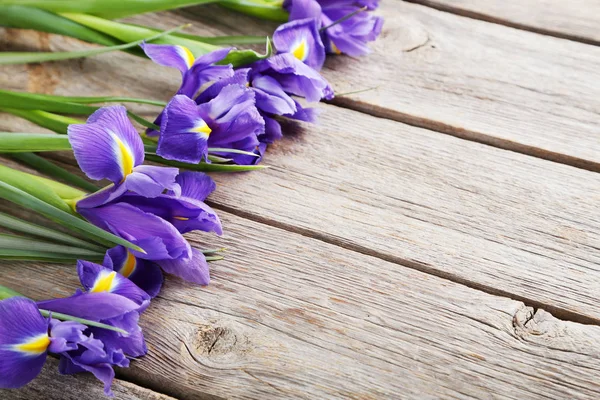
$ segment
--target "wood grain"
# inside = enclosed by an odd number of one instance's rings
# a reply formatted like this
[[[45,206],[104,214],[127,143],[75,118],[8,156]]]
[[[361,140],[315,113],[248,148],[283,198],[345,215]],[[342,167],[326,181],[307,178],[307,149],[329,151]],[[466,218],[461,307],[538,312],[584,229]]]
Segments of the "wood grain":
[[[574,0],[566,2],[557,0],[546,0],[524,1],[514,0],[500,1],[478,0],[404,0],[409,2],[421,4],[441,10],[473,18],[554,36],[596,45],[600,45],[600,31],[597,27],[600,23],[600,3],[593,0]]]
[[[0,390],[0,397],[4,400],[58,399],[63,400],[94,400],[109,399],[103,393],[103,385],[90,374],[68,375],[61,375],[58,371],[58,360],[49,357],[40,375],[32,382],[20,390]],[[113,383],[114,400],[176,400],[171,397],[154,392],[150,390],[122,380],[116,379]]]
[[[329,57],[323,73],[333,85],[337,93],[347,93],[365,89],[371,90],[337,98],[335,104],[471,140],[600,172],[600,131],[597,126],[600,109],[600,48],[450,14],[426,7],[397,0],[381,2],[381,13],[386,19],[381,37],[372,46],[373,52],[369,56],[353,60],[346,57]],[[239,14],[227,13],[217,6],[191,7],[171,14],[150,14],[131,19],[138,23],[149,23],[166,28],[185,22],[195,23],[193,31],[202,34],[270,34],[276,25],[266,22],[261,25],[254,19]],[[589,18],[596,18],[600,14],[591,12]],[[484,2],[498,4],[503,7],[506,2]],[[572,2],[565,2],[563,7],[570,7]]]
[[[561,318],[593,323],[600,321],[597,293],[600,289],[600,215],[597,208],[600,175],[575,168],[485,146],[429,131],[331,106],[324,106],[319,126],[288,127],[289,136],[282,142],[270,148],[265,161],[271,169],[251,174],[215,175],[219,188],[212,200],[216,206],[237,214],[414,268],[493,293],[509,296],[549,310]],[[13,129],[23,125],[9,124]]]
[[[250,399],[277,398],[336,399],[419,399],[460,398],[529,399],[552,398],[594,399],[600,395],[599,383],[600,327],[558,320],[542,310],[534,310],[517,301],[488,294],[388,262],[222,212],[227,234],[218,243],[205,235],[189,235],[193,241],[228,246],[226,261],[211,264],[213,280],[210,286],[201,289],[172,278],[141,319],[151,353],[119,372],[122,376],[182,399],[214,398]],[[77,285],[73,266],[2,263],[1,284],[9,285],[32,297],[63,296],[71,294]]]

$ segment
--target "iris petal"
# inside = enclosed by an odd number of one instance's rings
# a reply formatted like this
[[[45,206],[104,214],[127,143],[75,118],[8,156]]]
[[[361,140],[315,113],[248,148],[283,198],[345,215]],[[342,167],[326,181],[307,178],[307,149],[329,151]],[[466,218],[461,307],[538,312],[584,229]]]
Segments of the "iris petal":
[[[44,364],[46,357],[46,349],[50,343],[47,332],[48,328],[48,321],[42,317],[35,303],[27,299],[15,297],[0,301],[0,388],[17,388],[25,385],[39,374]]]

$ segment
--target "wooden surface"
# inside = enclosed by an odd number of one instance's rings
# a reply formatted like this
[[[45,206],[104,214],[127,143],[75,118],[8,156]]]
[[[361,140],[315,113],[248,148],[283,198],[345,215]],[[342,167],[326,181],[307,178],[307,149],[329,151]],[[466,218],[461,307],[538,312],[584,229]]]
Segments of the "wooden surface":
[[[568,1],[554,0],[512,0],[500,1],[478,0],[404,0],[411,2],[421,4],[441,10],[482,20],[558,37],[596,45],[600,44],[600,30],[598,26],[600,22],[600,3],[593,0],[572,0]]]
[[[213,398],[434,399],[440,398],[591,399],[599,398],[600,312],[600,212],[599,137],[600,48],[464,17],[422,6],[392,0],[381,2],[387,25],[371,56],[357,60],[341,57],[330,59],[324,72],[338,93],[379,85],[378,89],[337,99],[333,105],[322,105],[320,125],[287,126],[288,137],[268,150],[266,171],[233,175],[214,175],[219,188],[209,199],[224,221],[225,236],[189,235],[201,247],[227,246],[227,259],[213,264],[213,282],[203,289],[172,278],[142,319],[151,353],[118,373],[121,380],[181,399]],[[91,59],[4,68],[0,71],[0,87],[46,93],[89,95],[120,95],[167,99],[179,83],[178,73],[126,54],[114,53]],[[77,285],[73,266],[2,263],[0,281],[35,298],[70,295]],[[135,18],[139,22],[168,27],[195,20],[194,33],[268,33],[274,26],[209,6]],[[0,36],[3,48],[60,50],[87,47],[75,40],[9,29]],[[39,398],[53,371],[47,371],[27,389],[0,393],[1,398]],[[28,123],[2,114],[0,130],[40,131]],[[90,398],[101,398],[101,389],[92,378],[67,378],[77,382]],[[118,393],[117,398],[143,396],[131,388]],[[148,116],[157,112],[150,107],[135,107]],[[60,161],[73,168],[72,157],[57,156]],[[492,2],[507,13],[510,2]]]
[[[597,126],[597,112],[600,107],[600,48],[480,21],[397,0],[381,1],[381,13],[386,19],[381,37],[372,47],[373,53],[352,63],[342,57],[331,57],[326,64],[324,75],[333,82],[337,93],[345,93],[371,88],[375,89],[337,99],[334,103],[367,113],[419,126],[486,144],[594,170],[600,172],[600,132]],[[233,15],[229,18],[219,17],[223,11],[217,6],[207,6],[179,12],[171,19],[162,15],[140,16],[132,20],[138,23],[152,23],[165,28],[175,26],[183,21],[196,23],[192,30],[199,33],[226,34],[267,34],[270,30],[242,15]],[[503,8],[505,1],[488,1]],[[572,2],[565,2],[563,7],[571,7]]]

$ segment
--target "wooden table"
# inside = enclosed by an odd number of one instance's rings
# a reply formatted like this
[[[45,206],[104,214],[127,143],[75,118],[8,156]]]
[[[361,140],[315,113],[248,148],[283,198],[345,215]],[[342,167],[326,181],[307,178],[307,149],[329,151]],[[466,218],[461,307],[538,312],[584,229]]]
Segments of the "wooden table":
[[[597,1],[443,0],[383,1],[380,12],[387,19],[380,39],[366,58],[331,57],[323,72],[339,93],[370,89],[323,104],[320,125],[289,126],[285,139],[270,148],[264,163],[272,167],[262,172],[214,175],[219,187],[209,200],[224,221],[225,236],[189,235],[189,240],[204,247],[227,246],[227,260],[212,264],[212,283],[206,289],[169,278],[162,292],[142,318],[150,353],[119,373],[115,388],[118,399],[243,399],[400,399],[476,398],[481,399],[600,399],[600,28],[600,8]],[[178,73],[126,54],[114,53],[89,59],[3,68],[0,87],[52,94],[121,95],[168,100],[179,83]],[[131,21],[168,28],[192,21],[191,34],[268,34],[276,26],[211,6],[200,6],[174,12],[139,16]],[[78,284],[73,265],[42,265],[3,262],[0,281],[34,298],[70,295]],[[0,392],[2,399],[100,399],[102,386],[90,376],[58,376],[52,359],[39,379],[22,390]],[[61,50],[89,47],[81,42],[40,33],[8,30],[1,37],[3,48]],[[16,131],[40,130],[20,120],[2,114],[1,129]],[[137,111],[151,115],[157,111],[137,106]]]

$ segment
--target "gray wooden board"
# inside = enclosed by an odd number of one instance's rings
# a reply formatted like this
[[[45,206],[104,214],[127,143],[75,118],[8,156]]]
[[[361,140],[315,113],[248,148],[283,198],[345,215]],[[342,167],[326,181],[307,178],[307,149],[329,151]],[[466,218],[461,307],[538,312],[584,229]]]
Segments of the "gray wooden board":
[[[474,18],[550,35],[597,45],[600,44],[600,3],[594,0],[573,0],[569,1],[551,0],[531,0],[527,1],[519,0],[494,1],[488,0],[405,0],[410,2],[422,4],[438,9]]]
[[[119,373],[124,377],[182,399],[216,397],[254,399],[267,398],[354,399],[403,398],[426,399],[450,398],[563,399],[595,399],[600,395],[599,375],[600,327],[558,320],[543,310],[534,310],[515,300],[491,295],[433,276],[293,233],[221,212],[227,230],[222,240],[216,240],[208,235],[188,235],[198,245],[223,245],[229,248],[226,260],[212,264],[213,283],[205,289],[170,278],[160,296],[142,317],[142,324],[147,336],[149,354]],[[44,265],[2,262],[0,282],[35,298],[70,295],[77,285],[73,265]]]
[[[212,201],[220,207],[242,215],[317,237],[323,240],[442,276],[493,292],[513,296],[547,308],[561,317],[596,322],[600,317],[597,295],[600,285],[599,261],[600,235],[600,217],[597,207],[600,175],[575,168],[510,152],[390,121],[331,106],[323,106],[320,124],[295,130],[288,126],[289,137],[269,149],[265,162],[271,169],[249,174],[215,175],[219,187]],[[25,124],[8,122],[14,128]]]
[[[109,399],[104,394],[102,384],[90,374],[68,375],[60,375],[58,371],[58,360],[49,357],[40,375],[32,382],[23,388],[16,390],[0,390],[0,398],[4,400],[29,400],[36,399],[59,400],[90,400]],[[176,400],[171,397],[160,394],[128,382],[116,379],[113,384],[112,389],[116,400]]]
[[[600,48],[463,17],[419,5],[390,0],[381,2],[381,13],[386,19],[381,37],[372,46],[373,54],[354,60],[343,57],[330,57],[323,72],[338,94],[372,88],[376,89],[337,98],[336,104],[457,136],[593,170],[600,171],[600,131],[597,125],[600,108]],[[173,13],[149,14],[133,18],[132,22],[152,24],[166,28],[186,22],[196,23],[190,31],[202,34],[269,34],[276,25],[239,14],[227,13],[217,6],[197,6]],[[571,7],[569,1],[563,7]]]

